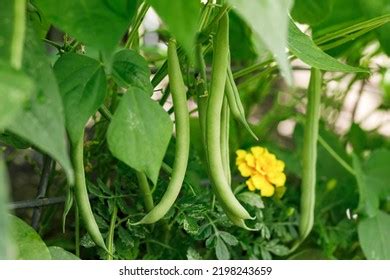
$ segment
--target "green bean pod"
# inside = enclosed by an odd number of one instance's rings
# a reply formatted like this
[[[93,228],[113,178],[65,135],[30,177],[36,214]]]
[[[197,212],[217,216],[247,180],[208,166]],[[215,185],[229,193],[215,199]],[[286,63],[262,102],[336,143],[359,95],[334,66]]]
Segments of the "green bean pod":
[[[318,69],[312,68],[310,81],[308,91],[308,101],[306,115],[306,119],[304,135],[303,150],[302,182],[301,191],[301,214],[299,226],[300,238],[302,241],[307,237],[313,227],[314,219],[315,196],[316,174],[317,147],[320,113],[320,105],[322,80],[321,71]]]
[[[229,47],[228,34],[228,27],[229,25],[227,13],[220,20],[214,42],[214,52],[212,66],[212,75],[206,115],[206,130],[207,152],[209,168],[211,179],[218,197],[232,215],[242,219],[247,219],[251,218],[246,209],[242,206],[234,195],[225,175],[221,153],[221,147],[220,143],[221,135],[221,116],[227,72]]]
[[[223,103],[221,115],[221,151],[222,163],[225,174],[227,180],[229,185],[231,185],[231,176],[230,163],[229,142],[229,127],[230,115],[228,103],[228,102],[225,96]]]
[[[161,200],[143,219],[135,224],[147,224],[154,223],[161,219],[167,213],[174,203],[181,189],[184,179],[187,167],[190,143],[189,114],[187,105],[186,90],[180,68],[179,60],[177,54],[175,41],[171,39],[168,45],[168,71],[170,86],[173,102],[175,119],[176,135],[176,141],[175,158],[173,166],[171,178],[166,191]]]
[[[79,140],[72,145],[71,157],[73,165],[75,172],[75,179],[74,192],[76,201],[79,211],[81,217],[85,227],[92,240],[100,247],[107,250],[104,240],[101,234],[92,211],[88,196],[85,178],[84,166],[83,157],[83,145],[84,133],[82,133]]]
[[[243,107],[239,94],[239,92],[235,83],[232,72],[230,67],[228,67],[227,75],[226,88],[226,96],[228,100],[229,104],[229,107],[234,118],[238,120],[256,140],[259,140],[255,133],[253,131],[250,127],[246,119],[244,107]]]
[[[197,44],[195,49],[196,65],[199,72],[199,77],[197,81],[196,92],[197,90],[197,100],[199,120],[200,128],[202,136],[203,145],[206,145],[205,128],[206,130],[206,114],[208,99],[208,89],[207,82],[206,67],[205,62],[203,57],[202,44]]]

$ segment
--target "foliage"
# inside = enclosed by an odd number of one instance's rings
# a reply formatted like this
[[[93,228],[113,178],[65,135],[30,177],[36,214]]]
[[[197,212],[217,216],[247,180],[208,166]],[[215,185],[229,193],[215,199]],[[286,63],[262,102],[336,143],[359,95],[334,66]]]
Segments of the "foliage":
[[[390,259],[390,242],[386,239],[390,226],[390,143],[383,125],[368,129],[364,121],[370,117],[357,117],[365,94],[374,88],[381,101],[375,110],[388,115],[389,103],[390,8],[388,1],[314,0],[276,1],[266,0],[186,1],[144,0],[86,1],[6,0],[0,12],[0,198],[0,259],[341,259]],[[174,204],[164,203],[166,215],[154,224],[137,224],[163,198],[172,179],[179,194]],[[31,200],[37,186],[39,191],[35,201],[42,203],[45,197],[65,200],[65,205],[57,204],[9,213],[15,199]],[[162,21],[158,29],[139,28],[152,7]],[[184,180],[178,179],[176,161],[181,155],[188,164]],[[185,144],[180,136],[190,129],[190,153],[178,153]],[[265,147],[268,154],[249,158],[256,146]],[[176,100],[181,93],[181,101],[188,101],[190,120],[181,117],[188,112]],[[358,96],[349,113],[344,109],[351,96]],[[312,84],[299,82],[301,72],[308,80],[311,72]],[[350,121],[342,130],[339,125],[347,113]],[[53,160],[54,166],[47,169],[41,158]],[[165,44],[169,43],[171,58],[168,62]],[[283,125],[292,124],[290,133],[283,132]],[[272,194],[263,191],[271,185]],[[242,176],[251,177],[249,185]],[[172,60],[180,64],[172,68]]]

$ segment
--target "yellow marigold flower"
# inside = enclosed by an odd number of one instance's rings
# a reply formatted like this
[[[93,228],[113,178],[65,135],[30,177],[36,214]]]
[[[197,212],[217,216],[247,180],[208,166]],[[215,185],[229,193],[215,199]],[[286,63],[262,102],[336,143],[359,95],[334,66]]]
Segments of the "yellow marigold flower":
[[[283,171],[284,171],[285,165],[283,161],[277,159],[275,155],[271,153],[265,148],[257,146],[251,148],[250,151],[240,150],[235,151],[237,155],[236,162],[238,169],[243,177],[251,177],[245,182],[249,190],[254,191],[259,190],[261,195],[269,197],[274,195],[281,198],[285,191],[284,185],[286,181],[286,176]]]
[[[247,153],[245,150],[237,150],[236,153],[237,157],[236,160],[236,164],[239,165],[240,163],[244,163],[245,161],[245,157]]]
[[[285,174],[281,172],[276,172],[272,171],[268,173],[267,178],[269,181],[277,187],[280,187],[284,185],[286,180],[286,176]]]
[[[266,196],[269,197],[273,195],[274,193],[274,187],[269,183],[265,177],[259,174],[257,174],[251,177],[252,181],[256,189],[260,190],[262,196]]]
[[[253,169],[249,167],[246,163],[240,163],[242,164],[238,165],[238,168],[240,172],[243,177],[248,177],[252,175],[253,171]]]
[[[247,185],[249,190],[251,191],[255,191],[256,189],[253,183],[252,178],[250,180],[249,178],[246,182]]]

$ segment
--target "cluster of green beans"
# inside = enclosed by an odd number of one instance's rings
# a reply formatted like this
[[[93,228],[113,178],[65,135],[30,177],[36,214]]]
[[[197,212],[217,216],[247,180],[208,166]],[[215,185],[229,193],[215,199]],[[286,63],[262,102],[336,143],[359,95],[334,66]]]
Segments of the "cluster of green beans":
[[[302,181],[301,192],[301,214],[299,228],[301,242],[307,237],[313,227],[314,217],[315,195],[316,173],[317,148],[318,132],[319,128],[320,108],[321,91],[322,81],[322,75],[319,69],[312,68],[310,81],[308,91],[308,100],[306,116],[306,121],[304,134],[303,151]]]
[[[225,90],[229,61],[229,40],[228,36],[229,30],[229,23],[227,12],[220,20],[218,25],[216,34],[214,39],[212,68],[210,89],[207,103],[205,131],[205,144],[208,163],[208,168],[215,193],[226,213],[235,224],[243,226],[245,219],[251,219],[250,215],[237,199],[233,193],[230,184],[229,156],[228,143],[228,134],[229,112],[225,95]]]
[[[176,133],[176,143],[175,158],[170,181],[166,191],[161,200],[151,211],[136,224],[149,224],[154,223],[161,219],[169,210],[175,201],[181,189],[184,179],[187,167],[189,152],[190,141],[189,118],[189,114],[186,95],[186,89],[180,69],[180,65],[177,53],[175,40],[171,39],[168,45],[168,73],[170,84],[170,88],[172,96],[174,109]]]
[[[241,102],[240,95],[239,97],[239,92],[235,83],[232,72],[230,67],[228,67],[227,75],[226,88],[226,96],[228,100],[229,104],[230,110],[235,119],[237,119],[248,131],[257,141],[259,139],[258,138],[250,127],[246,119],[244,108]]]

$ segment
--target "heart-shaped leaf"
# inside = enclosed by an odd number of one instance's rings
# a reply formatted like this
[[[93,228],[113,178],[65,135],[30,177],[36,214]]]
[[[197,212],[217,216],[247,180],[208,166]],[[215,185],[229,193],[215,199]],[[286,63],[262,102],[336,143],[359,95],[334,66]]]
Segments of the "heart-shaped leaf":
[[[114,156],[136,170],[145,173],[151,180],[155,184],[157,180],[162,161],[172,134],[173,125],[166,111],[154,101],[149,96],[146,92],[134,87],[130,87],[128,91],[123,97],[115,113],[108,129],[107,136],[108,144],[111,151]]]

